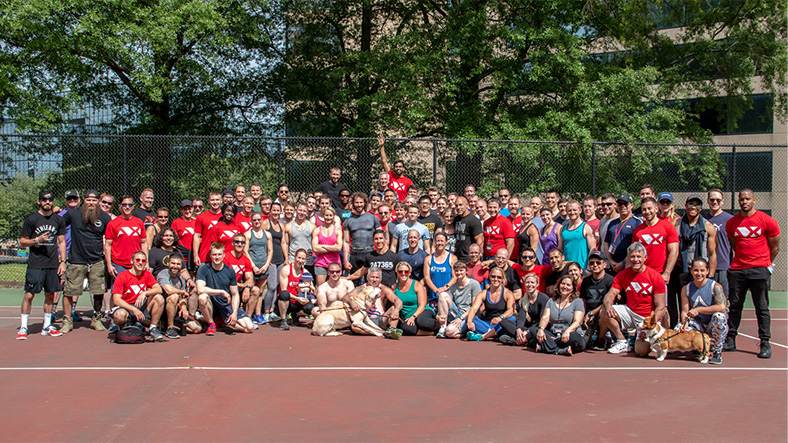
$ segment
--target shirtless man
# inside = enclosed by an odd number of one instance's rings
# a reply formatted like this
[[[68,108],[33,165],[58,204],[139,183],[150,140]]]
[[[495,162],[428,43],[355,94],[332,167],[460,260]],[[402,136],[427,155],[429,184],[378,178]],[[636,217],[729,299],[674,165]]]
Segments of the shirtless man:
[[[354,290],[354,286],[351,281],[340,278],[342,274],[342,267],[338,262],[333,262],[328,265],[327,269],[328,279],[322,284],[318,286],[316,295],[318,307],[317,313],[313,311],[313,315],[323,311],[335,301],[341,301],[346,295]]]
[[[378,326],[385,331],[384,335],[388,338],[397,339],[401,336],[402,332],[400,329],[389,328],[389,321],[399,319],[399,313],[402,307],[402,302],[396,295],[391,288],[381,285],[382,273],[381,269],[376,267],[370,267],[367,273],[367,283],[356,288],[355,291],[359,291],[363,289],[368,285],[382,290],[377,297],[374,304],[367,309],[367,313],[372,321]],[[354,312],[358,312],[362,308],[352,300],[353,291],[343,297],[343,302],[347,303]],[[352,331],[360,335],[370,335],[365,331],[351,326]],[[385,309],[383,301],[387,299],[391,306],[388,310]]]

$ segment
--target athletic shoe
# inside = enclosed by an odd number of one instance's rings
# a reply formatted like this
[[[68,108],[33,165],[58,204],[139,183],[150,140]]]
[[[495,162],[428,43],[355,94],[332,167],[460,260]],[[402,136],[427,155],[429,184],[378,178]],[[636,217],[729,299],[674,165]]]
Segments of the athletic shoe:
[[[630,347],[627,340],[617,340],[610,348],[607,352],[613,354],[626,353],[630,351]]]
[[[510,336],[506,335],[503,335],[499,337],[499,342],[505,345],[512,346],[516,345],[516,339]]]
[[[119,331],[119,327],[113,322],[110,323],[110,325],[108,331],[109,334],[117,333]]]
[[[714,352],[712,356],[708,361],[709,364],[714,364],[718,365],[722,363],[722,357],[721,352]]]
[[[290,327],[287,319],[283,319],[280,324],[279,329],[283,331],[287,331],[290,330]]]
[[[60,331],[64,334],[69,332],[73,330],[73,320],[69,318],[64,317],[63,319],[63,323]]]
[[[79,322],[83,321],[82,317],[79,316],[76,311],[72,311],[71,318],[74,322]]]
[[[16,337],[17,340],[26,340],[27,338],[27,328],[20,328],[18,333]]]
[[[105,331],[106,329],[102,322],[103,316],[103,314],[99,313],[97,313],[92,316],[90,325],[92,329],[93,329],[97,331]]]
[[[165,333],[165,336],[169,339],[179,339],[180,337],[179,331],[174,327],[168,327]]]
[[[161,341],[165,339],[165,337],[162,333],[157,326],[154,325],[150,327],[149,332],[154,341]]]
[[[103,314],[102,320],[108,322],[112,321],[112,317],[110,311],[105,311]]]
[[[468,341],[474,341],[478,342],[482,340],[483,336],[482,334],[473,331],[469,331],[466,336]]]
[[[252,315],[250,318],[253,324],[257,325],[258,323],[258,316],[256,315]]]
[[[557,352],[556,351],[556,355],[561,355],[570,356],[570,358],[573,354],[572,350],[570,346],[568,346],[564,348],[559,348]]]
[[[63,335],[63,333],[55,328],[55,327],[50,325],[49,327],[42,329],[41,334],[42,335],[46,336],[59,337]]]
[[[446,328],[446,327],[445,323],[444,325],[441,325],[436,335],[436,338],[446,338],[445,332]]]
[[[607,342],[605,338],[603,337],[599,337],[594,341],[592,349],[596,351],[603,351],[607,349]]]
[[[384,337],[395,340],[397,340],[401,337],[403,332],[401,329],[395,328],[389,328],[383,332]]]
[[[771,353],[772,355],[770,343],[768,340],[761,340],[760,345],[760,351],[758,355],[759,358],[767,359],[771,358]]]
[[[737,350],[735,340],[735,336],[730,336],[729,334],[726,338],[723,348],[724,353],[725,352],[735,351]]]
[[[281,320],[281,316],[280,318],[276,313],[271,312],[273,313],[269,313],[268,322],[277,322]]]
[[[207,329],[206,331],[206,335],[209,336],[215,336],[217,328],[215,323],[210,323],[212,324],[209,324]]]

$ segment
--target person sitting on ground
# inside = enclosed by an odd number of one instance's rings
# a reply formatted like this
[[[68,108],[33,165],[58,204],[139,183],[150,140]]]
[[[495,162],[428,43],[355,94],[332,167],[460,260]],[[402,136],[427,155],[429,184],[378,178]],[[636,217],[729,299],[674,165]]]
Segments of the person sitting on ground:
[[[199,304],[201,314],[208,320],[208,326],[205,335],[214,336],[217,330],[216,319],[223,321],[224,325],[232,330],[247,333],[254,332],[254,325],[245,310],[240,307],[240,296],[238,290],[236,274],[232,268],[224,264],[225,253],[224,245],[218,241],[210,244],[209,257],[211,261],[210,266],[201,266],[198,270],[196,279]]]
[[[712,356],[709,360],[709,364],[721,364],[723,347],[728,331],[727,303],[722,286],[708,277],[709,271],[709,264],[705,258],[699,257],[692,260],[691,269],[693,281],[681,289],[681,305],[680,322],[676,329],[683,331],[688,330],[700,331],[709,334]]]
[[[523,297],[516,303],[517,313],[516,323],[509,319],[505,319],[501,321],[502,333],[499,337],[499,341],[506,345],[517,345],[522,346],[526,345],[536,337],[529,335],[530,328],[538,324],[541,319],[545,307],[549,299],[547,295],[539,291],[540,279],[538,275],[534,273],[528,273],[522,278],[525,291]]]
[[[328,264],[326,268],[328,279],[317,287],[316,293],[317,311],[313,310],[313,315],[317,316],[317,313],[324,312],[333,302],[343,300],[344,296],[353,291],[354,287],[350,280],[341,279],[342,273],[342,268],[337,260]]]
[[[505,319],[516,320],[514,316],[516,301],[513,292],[506,288],[508,279],[502,267],[495,267],[490,270],[489,280],[490,284],[487,289],[476,294],[473,304],[469,310],[461,332],[471,341],[493,340],[502,330],[501,321]],[[508,259],[508,251],[502,247],[499,251],[503,251],[503,257]],[[480,311],[483,306],[484,310]]]
[[[132,254],[132,268],[119,274],[115,279],[113,287],[113,302],[115,306],[112,311],[113,321],[119,328],[123,328],[129,320],[135,320],[148,327],[148,332],[155,341],[161,341],[165,338],[157,326],[164,309],[164,300],[161,294],[162,288],[147,269],[147,257],[143,251],[138,251]]]
[[[175,326],[176,317],[180,316],[181,321],[185,326],[187,332],[192,333],[197,333],[201,332],[202,328],[199,322],[189,315],[188,308],[188,299],[193,296],[196,300],[196,293],[193,286],[191,288],[187,285],[187,281],[182,274],[184,259],[180,252],[176,252],[169,257],[167,268],[160,271],[156,276],[157,281],[162,289],[162,296],[164,297],[167,325],[165,336],[170,339],[176,339],[180,338],[179,330]]]
[[[439,294],[438,305],[438,314],[436,318],[440,326],[437,336],[439,338],[459,338],[461,328],[473,301],[474,296],[480,292],[481,288],[478,282],[470,278],[467,271],[467,263],[458,261],[454,263],[453,267],[456,278],[456,282],[445,291]]]
[[[358,312],[362,308],[353,300],[353,296],[358,292],[369,286],[380,289],[380,293],[378,293],[373,304],[368,308],[366,312],[370,320],[375,323],[378,327],[384,330],[384,336],[393,339],[399,339],[403,333],[402,330],[391,326],[391,322],[397,322],[403,305],[401,301],[390,287],[382,285],[382,272],[380,268],[373,267],[368,270],[367,277],[367,282],[345,295],[342,299],[354,312]],[[351,326],[351,330],[358,335],[369,335],[369,333],[365,330]]]
[[[298,314],[302,313],[307,316],[312,314],[315,306],[306,294],[299,293],[299,286],[304,269],[307,257],[306,249],[298,249],[294,256],[294,261],[288,265],[283,266],[279,275],[279,286],[281,290],[278,297],[278,305],[281,317],[280,330],[286,331],[290,329],[288,318],[288,314],[292,315],[294,323],[298,318]]]
[[[565,275],[557,281],[554,297],[548,300],[538,326],[532,326],[529,331],[531,336],[535,336],[537,352],[571,356],[575,353],[585,350],[585,341],[582,329],[582,324],[585,312],[583,302],[579,297],[576,284],[570,275]]]
[[[605,256],[600,250],[593,250],[590,255],[588,265],[592,274],[584,278],[580,287],[580,296],[584,300],[586,314],[584,320],[583,327],[586,332],[586,348],[592,345],[591,340],[594,335],[598,334],[600,310],[602,309],[604,296],[609,292],[613,282],[613,276],[605,272]],[[595,346],[604,349],[604,337],[598,336]]]
[[[403,303],[399,315],[400,321],[390,320],[389,327],[402,329],[404,335],[432,335],[438,327],[434,311],[427,304],[427,295],[424,286],[411,278],[412,268],[407,262],[402,261],[396,264],[397,281],[394,288],[395,295]]]

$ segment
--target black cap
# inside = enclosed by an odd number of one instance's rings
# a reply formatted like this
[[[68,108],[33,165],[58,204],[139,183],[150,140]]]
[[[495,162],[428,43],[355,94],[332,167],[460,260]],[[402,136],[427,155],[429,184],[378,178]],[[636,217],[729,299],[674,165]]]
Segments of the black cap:
[[[689,202],[693,200],[696,200],[700,202],[701,204],[701,206],[704,202],[703,198],[699,195],[697,194],[693,194],[689,196],[688,196],[685,202]]]
[[[589,253],[589,258],[593,258],[595,257],[604,260],[606,259],[605,255],[599,250],[592,250],[590,254]]]
[[[86,191],[84,199],[85,198],[90,198],[90,197],[98,199],[100,198],[100,193],[97,191],[93,190],[89,190],[87,191]]]
[[[624,201],[628,203],[634,203],[630,194],[622,193],[624,194],[620,194],[617,198],[616,201]]]
[[[66,199],[74,197],[79,198],[80,196],[78,191],[73,189],[71,190],[66,191],[65,196]]]
[[[50,199],[50,200],[54,199],[52,192],[48,190],[41,190],[39,194],[39,200]]]
[[[186,207],[190,207],[193,205],[192,200],[184,199],[186,200],[182,200],[180,206],[182,208]]]
[[[228,195],[232,196],[234,195],[233,191],[229,189],[225,189],[222,194],[223,196]]]

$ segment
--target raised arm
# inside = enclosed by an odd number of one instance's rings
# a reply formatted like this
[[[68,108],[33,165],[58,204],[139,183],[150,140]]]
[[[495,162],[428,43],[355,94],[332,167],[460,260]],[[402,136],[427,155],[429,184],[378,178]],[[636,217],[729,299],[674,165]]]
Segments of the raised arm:
[[[377,140],[380,152],[381,159],[384,170],[384,172],[388,172],[390,169],[387,157],[385,151],[385,139],[382,134],[378,134]]]

